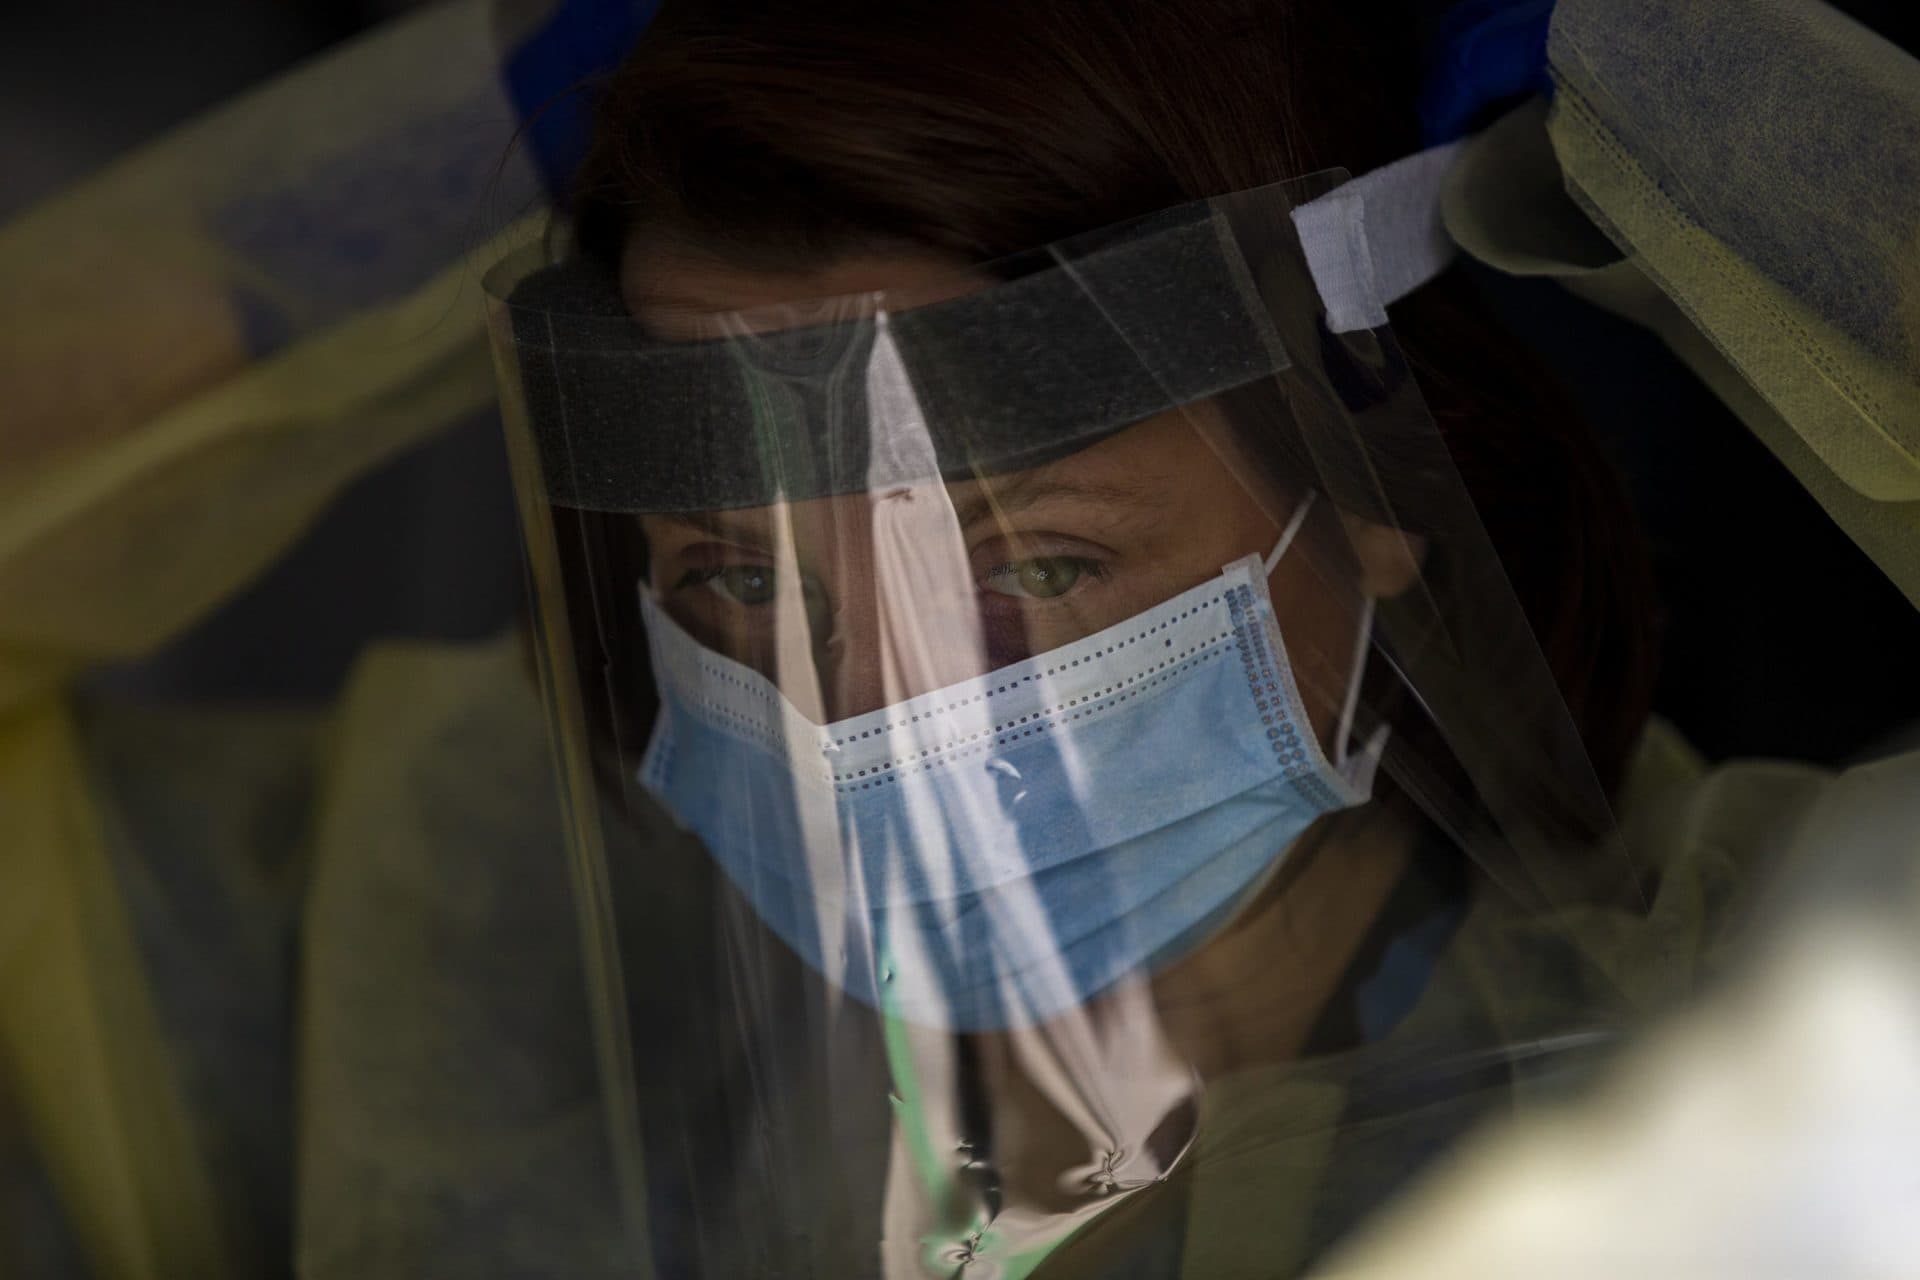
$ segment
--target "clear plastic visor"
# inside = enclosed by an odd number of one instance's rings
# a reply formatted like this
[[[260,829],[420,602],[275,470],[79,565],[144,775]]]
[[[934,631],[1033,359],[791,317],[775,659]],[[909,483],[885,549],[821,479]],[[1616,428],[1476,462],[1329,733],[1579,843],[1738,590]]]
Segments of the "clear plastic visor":
[[[1422,1152],[1619,1023],[1594,923],[1638,898],[1578,736],[1390,333],[1331,333],[1291,213],[1338,184],[1330,178],[1208,201],[982,269],[931,300],[920,286],[664,320],[618,281],[524,259],[495,272],[495,336],[542,623],[549,697],[573,808],[573,841],[608,984],[609,1059],[639,1111],[616,1140],[631,1158],[649,1254],[668,1274],[754,1274],[780,1256],[801,1275],[928,1274],[992,1257],[1018,1275],[1095,1247],[1087,1234],[1165,1231],[1173,1191],[1212,1186],[1230,1131],[1271,1155],[1258,1176],[1289,1180],[1303,1142],[1384,1125]],[[1286,1194],[1312,1201],[1341,1179],[1392,1186],[1413,1161],[1372,1153],[1366,1174],[1325,1168]],[[1345,1203],[1303,1215],[1303,1258],[1356,1210]],[[1329,1112],[1282,1102],[1310,1083],[1347,1099]],[[710,1207],[728,1229],[665,1212],[688,1201]]]

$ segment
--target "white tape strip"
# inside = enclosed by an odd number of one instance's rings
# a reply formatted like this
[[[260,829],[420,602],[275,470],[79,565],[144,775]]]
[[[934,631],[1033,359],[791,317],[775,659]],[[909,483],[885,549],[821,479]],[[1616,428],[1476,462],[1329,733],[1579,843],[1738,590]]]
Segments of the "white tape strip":
[[[1442,273],[1457,251],[1443,226],[1440,207],[1442,187],[1464,143],[1456,142],[1416,154],[1348,182],[1331,193],[1296,209],[1292,215],[1334,334],[1381,327],[1388,323],[1385,308]]]

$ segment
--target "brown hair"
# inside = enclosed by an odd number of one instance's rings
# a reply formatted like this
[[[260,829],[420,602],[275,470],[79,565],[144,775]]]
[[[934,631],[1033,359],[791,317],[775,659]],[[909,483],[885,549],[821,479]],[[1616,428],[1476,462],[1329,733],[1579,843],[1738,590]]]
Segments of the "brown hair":
[[[667,8],[605,90],[596,137],[574,191],[574,230],[580,251],[613,264],[636,227],[679,238],[748,266],[804,267],[846,252],[898,243],[983,262],[1193,199],[1250,188],[1338,166],[1359,173],[1419,149],[1407,22],[1336,0],[890,0],[886,3],[695,0]],[[1616,784],[1649,710],[1654,664],[1652,574],[1622,487],[1587,429],[1549,380],[1485,318],[1464,282],[1448,278],[1395,307],[1395,330],[1608,791]]]

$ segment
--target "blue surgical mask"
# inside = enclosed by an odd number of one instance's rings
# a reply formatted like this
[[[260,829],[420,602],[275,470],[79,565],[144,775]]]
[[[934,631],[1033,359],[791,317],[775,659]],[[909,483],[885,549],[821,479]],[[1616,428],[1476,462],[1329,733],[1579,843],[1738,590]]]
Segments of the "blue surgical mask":
[[[1312,732],[1274,617],[1266,580],[1306,514],[1304,503],[1270,557],[1246,556],[1214,578],[1123,623],[1014,665],[825,727],[805,718],[766,677],[697,643],[648,597],[643,602],[662,707],[639,779],[684,826],[698,835],[767,925],[824,977],[859,1001],[915,1022],[965,1031],[1042,1023],[1175,956],[1225,921],[1320,816],[1366,801],[1378,747],[1330,762]],[[1339,737],[1345,744],[1355,699],[1349,695]]]

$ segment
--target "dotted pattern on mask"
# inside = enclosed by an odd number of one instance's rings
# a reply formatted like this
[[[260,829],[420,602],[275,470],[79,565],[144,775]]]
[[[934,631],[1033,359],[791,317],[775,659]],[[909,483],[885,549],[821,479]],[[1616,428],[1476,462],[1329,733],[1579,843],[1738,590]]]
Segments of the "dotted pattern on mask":
[[[926,748],[842,774],[823,767],[817,775],[843,793],[868,790],[943,767],[1050,732],[1149,692],[1201,664],[1232,650],[1238,653],[1277,764],[1285,778],[1331,809],[1342,803],[1319,777],[1316,764],[1296,722],[1265,629],[1254,616],[1252,588],[1242,584],[1199,602],[1175,615],[1081,655],[847,736],[821,745],[836,750],[1004,696],[1156,638],[1170,628],[1225,603],[1231,613],[1230,627],[1114,684]],[[701,697],[697,709],[785,759],[791,756],[791,745],[778,727],[713,697]],[[702,676],[772,707],[780,705],[775,690],[702,659],[696,664]]]
[[[698,698],[688,699],[663,691],[663,697],[686,704],[687,710],[712,723],[718,722],[738,732],[793,766],[803,766],[810,762],[804,753],[795,758],[791,741],[778,720],[770,721],[764,715],[739,709],[705,691],[705,686],[718,685],[745,696],[778,718],[782,713],[782,700],[777,689],[770,684],[745,677],[699,651],[692,662],[704,686]],[[830,770],[822,760],[813,769],[820,781],[830,780]],[[824,739],[816,734],[815,747],[825,747]]]
[[[986,750],[997,750],[1118,706],[1227,652],[1234,632],[1228,628],[1105,687],[982,729],[860,770],[832,775],[839,792],[864,791],[965,760]],[[1223,601],[1223,594],[1186,608],[1171,618],[1061,664],[1011,680],[971,696],[841,740],[845,744],[1013,692],[1038,679],[1059,674],[1147,640]]]
[[[696,705],[697,711],[710,721],[720,721],[784,759],[789,755],[788,743],[778,729],[762,720],[748,715],[710,697],[701,697]],[[822,777],[826,776],[826,769],[821,769]],[[726,679],[722,673],[715,673]]]
[[[672,773],[677,746],[670,719],[661,725],[655,738],[649,745],[641,766],[639,778],[642,784],[651,787],[663,786]]]
[[[769,684],[754,683],[703,656],[697,659],[697,667],[701,675],[708,680],[734,688],[766,705],[777,707],[779,701],[777,690]],[[702,704],[709,704],[711,700],[703,697]]]
[[[1231,633],[1223,633],[1202,644],[1192,646],[1164,662],[1102,690],[976,733],[850,774],[835,775],[836,788],[844,793],[862,791],[928,772],[1053,730],[1115,707],[1201,665],[1229,654]]]
[[[1312,800],[1330,810],[1345,806],[1318,773],[1315,750],[1308,745],[1303,728],[1292,715],[1292,700],[1262,620],[1255,615],[1252,588],[1242,585],[1230,590],[1227,601],[1233,618],[1235,643],[1265,731],[1266,738],[1284,777]]]
[[[856,742],[885,735],[914,723],[969,706],[978,704],[1119,652],[1133,645],[1152,638],[1183,621],[1199,615],[1221,603],[1225,597],[1225,591],[1220,595],[1210,597],[1154,625],[1085,654],[943,705],[933,707],[833,741],[834,748],[841,748]],[[1167,664],[1163,662],[1132,679],[1149,675]],[[1223,631],[1204,643],[1211,644],[1226,637]],[[1090,693],[1087,698],[1103,696]]]

